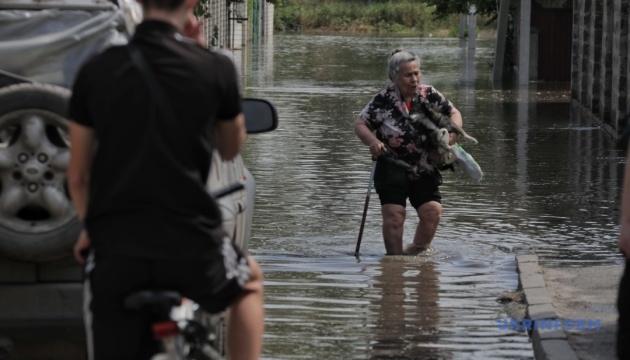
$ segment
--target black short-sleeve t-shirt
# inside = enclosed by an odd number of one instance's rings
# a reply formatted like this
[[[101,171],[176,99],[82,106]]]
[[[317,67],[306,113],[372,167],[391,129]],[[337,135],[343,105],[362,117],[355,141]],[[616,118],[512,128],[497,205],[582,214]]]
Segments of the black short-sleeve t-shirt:
[[[239,91],[236,69],[232,61],[224,55],[206,50],[182,37],[171,24],[158,21],[146,21],[139,25],[131,41],[144,54],[175,114],[174,118],[164,115],[152,97],[144,80],[123,46],[109,48],[86,63],[79,72],[74,85],[69,111],[71,120],[94,129],[98,143],[90,174],[89,203],[85,223],[96,250],[106,253],[153,258],[174,257],[195,257],[215,249],[222,235],[220,211],[205,189],[210,170],[216,121],[230,121],[242,111],[242,101]]]

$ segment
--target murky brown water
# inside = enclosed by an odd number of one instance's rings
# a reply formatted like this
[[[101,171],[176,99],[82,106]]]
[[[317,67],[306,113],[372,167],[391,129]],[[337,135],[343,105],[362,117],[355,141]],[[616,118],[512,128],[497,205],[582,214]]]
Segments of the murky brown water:
[[[616,247],[620,177],[624,159],[614,149],[608,136],[570,107],[568,84],[532,84],[528,90],[494,88],[490,80],[494,41],[479,41],[474,56],[455,39],[440,39],[283,35],[264,48],[248,51],[244,74],[246,95],[271,100],[279,110],[280,124],[278,131],[249,137],[243,155],[257,182],[257,202],[250,248],[265,272],[267,324],[264,353],[266,359],[533,359],[531,344],[524,333],[496,329],[495,319],[506,316],[503,306],[495,300],[503,293],[517,288],[514,252],[534,246],[545,264],[556,266],[619,262]],[[371,97],[386,84],[386,60],[394,48],[406,48],[422,55],[423,82],[434,85],[461,109],[467,131],[481,142],[477,145],[463,144],[485,170],[482,183],[472,183],[460,172],[445,172],[442,186],[444,213],[431,253],[418,257],[384,257],[377,194],[372,196],[359,262],[353,257],[364,203],[371,162],[369,153],[352,132],[352,122]],[[406,241],[410,243],[417,220],[412,216],[406,221]]]

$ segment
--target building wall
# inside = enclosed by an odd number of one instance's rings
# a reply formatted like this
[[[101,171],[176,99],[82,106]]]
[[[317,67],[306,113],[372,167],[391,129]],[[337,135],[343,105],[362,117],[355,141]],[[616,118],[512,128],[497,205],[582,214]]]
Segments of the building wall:
[[[630,109],[628,105],[630,98],[629,87],[630,57],[628,44],[630,15],[630,6],[627,0],[573,0],[573,22],[571,72],[571,92],[573,101],[581,106],[582,110],[590,114],[599,121],[604,129],[615,138],[624,124],[624,120]]]

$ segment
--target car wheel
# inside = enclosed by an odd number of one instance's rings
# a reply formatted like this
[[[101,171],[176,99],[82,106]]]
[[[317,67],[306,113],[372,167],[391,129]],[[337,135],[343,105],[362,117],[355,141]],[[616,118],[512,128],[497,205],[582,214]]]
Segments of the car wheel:
[[[64,88],[45,84],[24,83],[0,88],[0,255],[18,260],[35,261],[51,260],[69,254],[80,230],[80,226],[72,206],[66,184],[66,172],[70,158],[67,110],[70,91]]]

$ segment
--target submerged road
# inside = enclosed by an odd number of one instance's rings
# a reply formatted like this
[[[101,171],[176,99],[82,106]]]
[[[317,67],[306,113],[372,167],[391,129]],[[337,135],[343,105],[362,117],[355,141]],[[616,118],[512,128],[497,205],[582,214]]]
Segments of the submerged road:
[[[251,49],[243,56],[245,95],[270,99],[278,109],[281,126],[272,133],[249,136],[243,156],[257,183],[256,208],[250,248],[265,272],[267,324],[263,358],[269,359],[534,359],[531,344],[525,332],[499,329],[495,320],[508,317],[515,305],[507,306],[498,300],[519,287],[514,252],[535,246],[544,266],[562,268],[619,264],[617,248],[619,188],[624,160],[605,133],[569,105],[569,84],[531,83],[527,89],[496,88],[490,80],[494,40],[479,40],[475,51],[461,45],[458,39],[279,35],[267,47]],[[368,101],[387,83],[386,62],[393,48],[410,49],[422,57],[423,83],[434,85],[462,111],[466,131],[479,140],[478,146],[461,142],[485,171],[481,183],[472,182],[459,171],[443,173],[443,217],[431,252],[417,257],[385,257],[380,232],[380,215],[377,194],[372,194],[359,260],[353,256],[359,229],[371,163],[369,153],[352,132],[352,122]],[[404,238],[410,243],[417,220],[409,215]]]

